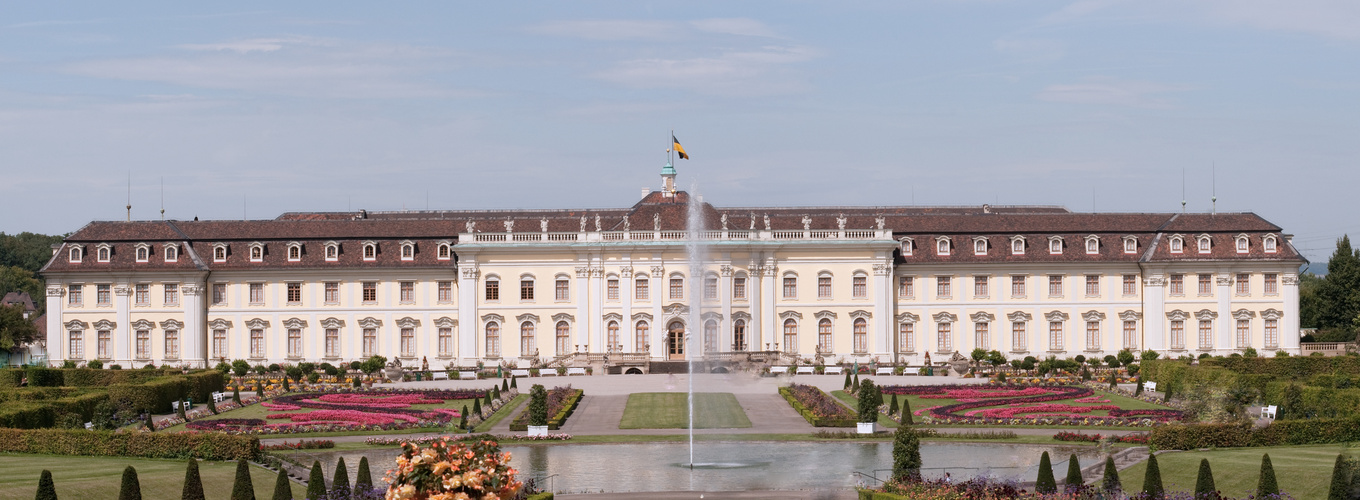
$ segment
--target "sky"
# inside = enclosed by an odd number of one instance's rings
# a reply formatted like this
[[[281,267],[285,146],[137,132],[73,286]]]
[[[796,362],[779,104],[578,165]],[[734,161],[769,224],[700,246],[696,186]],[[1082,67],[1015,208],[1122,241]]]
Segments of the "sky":
[[[646,186],[657,190],[672,129],[692,158],[677,161],[678,184],[719,206],[931,205],[1062,205],[1073,211],[1146,212],[1211,211],[1252,211],[1283,227],[1310,260],[1325,260],[1342,234],[1360,235],[1355,192],[1360,179],[1360,3],[1352,0],[1029,0],[657,2],[631,0],[570,2],[17,2],[0,12],[0,211],[0,232],[68,233],[93,220],[124,220],[129,196],[134,219],[186,219],[268,219],[287,211],[628,207]]]

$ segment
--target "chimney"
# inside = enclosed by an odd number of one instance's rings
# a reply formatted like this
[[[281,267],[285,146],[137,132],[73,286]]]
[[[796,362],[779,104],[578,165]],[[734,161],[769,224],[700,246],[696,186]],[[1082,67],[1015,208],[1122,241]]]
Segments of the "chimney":
[[[641,198],[644,199],[651,193],[650,188],[646,187],[642,187],[641,190]]]

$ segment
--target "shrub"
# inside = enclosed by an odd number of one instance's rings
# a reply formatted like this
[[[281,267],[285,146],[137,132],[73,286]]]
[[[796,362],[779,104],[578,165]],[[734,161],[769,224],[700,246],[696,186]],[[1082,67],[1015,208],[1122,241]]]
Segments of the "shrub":
[[[1154,499],[1160,499],[1164,497],[1165,492],[1155,454],[1149,457],[1145,474],[1142,494],[1145,498]]]
[[[232,370],[234,374],[238,377],[243,377],[249,373],[250,369],[249,363],[244,360],[237,359],[232,362]]]
[[[204,492],[197,462],[195,458],[190,458],[186,471],[184,486],[182,490],[182,500],[204,500]]]
[[[921,479],[920,472],[922,465],[919,437],[910,425],[900,425],[894,433],[894,441],[892,454],[893,458],[893,466],[892,477],[894,481],[903,482],[915,482]]]
[[[343,498],[347,497],[350,491],[350,487],[348,475],[348,471],[342,455],[337,461],[335,470],[333,474],[332,485],[330,491],[331,495]]]
[[[270,500],[292,500],[291,486],[285,469],[280,465],[276,479],[275,487]]]
[[[542,426],[547,425],[547,394],[543,385],[539,384],[532,385],[530,393],[529,414],[529,425],[538,426]]]
[[[778,388],[780,393],[809,423],[816,427],[856,427],[856,415],[843,405],[837,402],[819,388],[795,383],[787,387]]]
[[[366,456],[362,456],[359,464],[354,487],[356,491],[365,492],[374,488],[368,461]]]
[[[877,393],[873,382],[869,378],[861,382],[858,393],[858,418],[860,423],[872,423],[877,421],[878,415],[878,405],[876,401]]]
[[[18,369],[0,369],[0,388],[19,387],[22,383],[24,375],[24,370]]]
[[[1069,465],[1065,481],[1065,486],[1064,491],[1070,493],[1078,490],[1083,487],[1084,483],[1081,473],[1080,465],[1076,454],[1071,454],[1069,461]]]
[[[902,415],[900,420],[902,424],[909,425],[913,425],[913,414],[908,400],[904,398],[901,411]],[[894,393],[894,398],[896,395]]]
[[[110,370],[121,370],[123,369],[122,365],[118,364],[111,364],[109,367]]]
[[[900,410],[899,401],[898,403],[897,394],[892,394],[891,401],[888,410],[888,415],[892,416],[897,414]]]
[[[1104,475],[1102,482],[1102,488],[1108,497],[1117,498],[1120,491],[1122,491],[1122,486],[1118,475],[1118,471],[1113,460],[1112,456],[1107,456],[1105,463]]]
[[[473,409],[474,414],[481,416],[482,414],[482,407],[480,398],[474,398],[474,402]]]
[[[1057,493],[1056,480],[1053,473],[1050,456],[1047,451],[1042,453],[1038,471],[1038,475],[1035,484],[1035,493],[1048,494]]]
[[[220,372],[224,375],[231,372],[233,368],[231,364],[229,364],[224,361],[220,361],[216,366],[215,364],[214,370]]]
[[[1256,494],[1257,498],[1264,498],[1268,495],[1279,496],[1279,490],[1271,461],[1268,454],[1263,454],[1259,480]]]
[[[1159,353],[1155,351],[1151,350],[1145,350],[1140,353],[1140,359],[1144,361],[1148,361],[1155,360],[1159,357]]]
[[[108,431],[98,431],[51,429],[0,429],[0,453],[18,453],[89,456],[120,456],[154,458],[180,458],[193,457],[209,460],[255,459],[259,452],[259,439],[253,436],[233,435],[218,433],[116,433]]]
[[[127,466],[123,473],[118,500],[141,500],[142,496],[136,470],[131,466]]]
[[[1199,466],[1195,489],[1195,498],[1198,500],[1205,500],[1217,497],[1217,490],[1215,486],[1210,465],[1207,459],[1202,459]]]
[[[38,489],[36,495],[36,500],[57,500],[58,498],[56,494],[51,472],[45,468],[41,473]]]
[[[323,499],[326,495],[326,487],[322,470],[321,465],[319,461],[314,461],[314,464],[310,472],[306,496],[307,500],[318,500]]]
[[[87,368],[96,369],[103,369],[103,364],[102,360],[98,359],[92,359],[87,362],[86,365]]]
[[[64,378],[62,370],[33,366],[26,369],[26,373],[29,387],[57,387],[63,384]]]
[[[1344,454],[1338,454],[1333,471],[1328,496],[1328,500],[1347,500],[1350,495],[1350,469],[1346,461]]]

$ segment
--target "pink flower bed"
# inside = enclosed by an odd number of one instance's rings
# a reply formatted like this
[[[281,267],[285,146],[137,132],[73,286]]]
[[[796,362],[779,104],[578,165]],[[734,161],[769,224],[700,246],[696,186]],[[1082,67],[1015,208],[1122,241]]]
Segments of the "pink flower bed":
[[[1091,396],[1074,400],[1074,402],[1079,403],[1093,404],[1106,403],[1111,403],[1111,401],[1100,396],[1093,395]]]
[[[376,408],[406,408],[416,404],[441,404],[443,400],[428,398],[421,394],[375,395],[344,393],[337,394],[325,394],[315,400],[326,403],[359,405]]]
[[[260,405],[268,410],[277,411],[288,411],[299,410],[302,408],[296,405],[264,402]]]
[[[267,419],[288,419],[295,423],[334,422],[346,422],[367,425],[384,425],[393,423],[398,420],[414,423],[420,419],[407,415],[382,413],[374,413],[351,410],[319,410],[305,413],[268,414]]]
[[[1010,418],[1022,415],[1029,415],[1034,417],[1047,416],[1055,416],[1068,417],[1100,410],[1114,410],[1120,408],[1114,405],[1078,406],[1057,403],[1028,406],[979,409],[965,412],[964,416],[978,416],[996,418]]]
[[[923,399],[956,399],[962,402],[974,402],[980,400],[995,398],[1008,398],[1038,396],[1054,392],[1043,388],[1034,387],[1019,389],[980,390],[976,389],[946,389],[941,393],[919,395]]]

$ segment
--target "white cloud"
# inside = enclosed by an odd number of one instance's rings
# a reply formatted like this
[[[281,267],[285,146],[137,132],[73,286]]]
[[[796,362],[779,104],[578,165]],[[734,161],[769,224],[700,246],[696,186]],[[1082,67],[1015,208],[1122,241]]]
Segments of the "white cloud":
[[[776,33],[762,22],[747,18],[711,18],[690,22],[691,26],[701,31],[737,35],[763,37],[777,37]]]
[[[317,39],[302,37],[293,37],[289,38],[257,38],[227,42],[204,44],[183,44],[178,47],[190,50],[211,51],[229,51],[243,54],[251,52],[273,52],[281,49],[290,44],[323,45],[324,43]]]
[[[1112,105],[1139,107],[1163,108],[1173,106],[1171,101],[1158,95],[1167,93],[1191,90],[1195,87],[1163,84],[1154,82],[1122,80],[1106,77],[1091,77],[1080,83],[1050,85],[1036,95],[1037,99],[1053,102]]]
[[[596,40],[630,40],[647,39],[654,40],[674,38],[683,35],[683,30],[681,23],[661,21],[631,20],[566,20],[548,22],[529,27],[529,32],[545,35],[558,36]]]
[[[597,74],[599,78],[622,85],[639,88],[667,88],[688,90],[707,94],[736,96],[784,94],[806,90],[806,85],[798,76],[791,74],[786,65],[807,61],[817,56],[819,51],[804,47],[768,46],[752,51],[733,51],[714,57],[703,57],[683,59],[667,59],[653,58],[624,61],[609,69]]]

